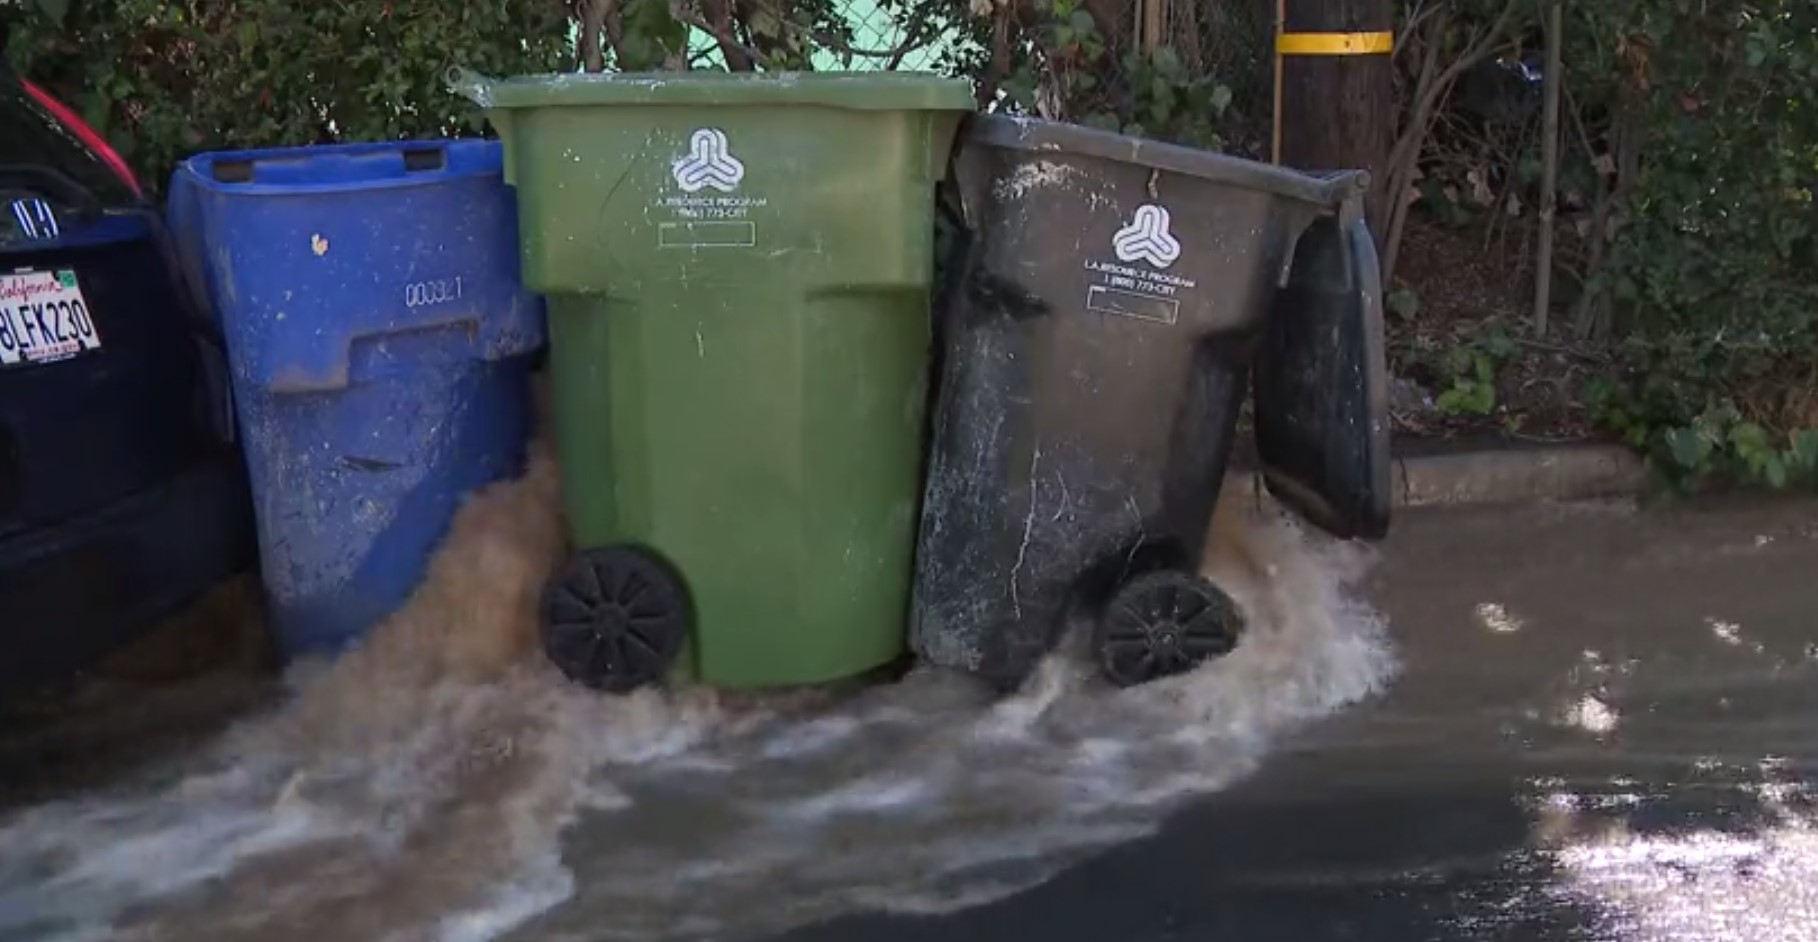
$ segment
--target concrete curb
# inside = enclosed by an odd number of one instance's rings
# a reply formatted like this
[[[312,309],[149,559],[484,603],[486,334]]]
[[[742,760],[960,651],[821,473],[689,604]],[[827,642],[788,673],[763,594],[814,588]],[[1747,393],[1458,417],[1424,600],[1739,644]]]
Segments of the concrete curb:
[[[1393,470],[1394,502],[1395,508],[1510,503],[1540,500],[1569,501],[1636,494],[1645,479],[1644,464],[1635,452],[1617,444],[1583,443],[1397,457]]]

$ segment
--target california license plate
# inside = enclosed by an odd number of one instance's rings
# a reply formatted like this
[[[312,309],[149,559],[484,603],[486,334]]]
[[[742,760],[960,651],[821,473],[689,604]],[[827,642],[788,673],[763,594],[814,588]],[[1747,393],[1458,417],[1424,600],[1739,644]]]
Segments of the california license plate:
[[[19,271],[0,274],[0,367],[58,361],[99,349],[101,341],[74,270],[63,269],[52,271]]]

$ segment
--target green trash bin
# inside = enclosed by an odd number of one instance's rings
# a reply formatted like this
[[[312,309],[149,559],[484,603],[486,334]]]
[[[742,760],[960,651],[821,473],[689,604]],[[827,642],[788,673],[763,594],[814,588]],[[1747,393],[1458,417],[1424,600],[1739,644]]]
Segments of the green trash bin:
[[[685,74],[456,77],[456,87],[484,107],[504,142],[506,180],[517,188],[524,281],[547,299],[554,429],[575,557],[551,579],[543,601],[543,644],[552,661],[575,681],[616,693],[674,675],[734,688],[802,684],[848,677],[890,662],[904,652],[929,378],[935,195],[959,121],[974,106],[967,82],[913,74]]]

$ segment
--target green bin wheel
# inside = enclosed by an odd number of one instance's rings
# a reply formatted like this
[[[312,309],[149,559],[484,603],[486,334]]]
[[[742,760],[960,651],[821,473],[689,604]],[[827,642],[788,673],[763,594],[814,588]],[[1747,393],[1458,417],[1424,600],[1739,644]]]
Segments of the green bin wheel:
[[[546,584],[541,603],[541,632],[545,655],[569,680],[606,693],[626,693],[662,679],[674,664],[693,621],[682,582],[669,566],[642,549],[615,546],[585,550],[574,557]]]
[[[1127,687],[1185,672],[1233,651],[1244,629],[1244,619],[1233,598],[1209,581],[1194,574],[1168,570],[1143,575],[1125,584],[1115,592],[1102,613],[1095,632],[1093,648],[1104,676],[1119,687]]]

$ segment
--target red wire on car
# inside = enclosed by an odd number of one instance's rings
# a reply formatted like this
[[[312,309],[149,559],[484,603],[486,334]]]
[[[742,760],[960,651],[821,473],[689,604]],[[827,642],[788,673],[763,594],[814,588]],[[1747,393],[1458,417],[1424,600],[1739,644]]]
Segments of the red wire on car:
[[[135,195],[143,196],[143,192],[133,172],[124,160],[100,134],[70,108],[30,81],[21,79],[21,84],[29,95],[80,140],[86,146],[100,157],[124,184],[128,186]]]

